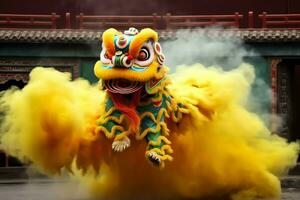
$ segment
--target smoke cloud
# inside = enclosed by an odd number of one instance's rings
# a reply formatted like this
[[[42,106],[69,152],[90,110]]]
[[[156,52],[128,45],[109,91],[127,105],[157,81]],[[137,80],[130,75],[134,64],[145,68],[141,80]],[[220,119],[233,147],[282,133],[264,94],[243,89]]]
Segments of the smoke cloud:
[[[246,48],[242,40],[233,37],[232,32],[227,34],[217,34],[220,32],[213,29],[198,29],[194,30],[179,30],[175,35],[173,40],[167,41],[162,44],[164,52],[166,56],[166,65],[172,69],[177,66],[184,64],[188,65],[196,63],[201,63],[207,66],[222,66],[223,69],[230,69],[238,67],[243,62],[245,57],[254,56],[258,55],[254,51],[246,49]]]
[[[162,44],[163,50],[166,57],[166,64],[170,69],[171,73],[175,72],[178,67],[182,69],[182,65],[188,66],[194,64],[200,63],[206,66],[214,66],[218,68],[221,68],[225,71],[231,70],[236,68],[243,63],[247,63],[252,64],[251,59],[253,56],[255,60],[260,60],[263,62],[264,60],[255,50],[250,48],[239,38],[235,37],[234,31],[223,30],[217,27],[212,28],[189,30],[180,30],[175,33],[173,40],[164,41]],[[266,66],[257,66],[253,64],[256,75],[251,87],[249,95],[245,99],[245,105],[249,110],[258,114],[268,126],[271,122],[270,106],[271,98],[271,91],[270,86],[267,82],[269,75],[262,71],[259,67],[268,67]],[[279,116],[275,116],[278,122],[277,126],[280,127],[282,121]]]

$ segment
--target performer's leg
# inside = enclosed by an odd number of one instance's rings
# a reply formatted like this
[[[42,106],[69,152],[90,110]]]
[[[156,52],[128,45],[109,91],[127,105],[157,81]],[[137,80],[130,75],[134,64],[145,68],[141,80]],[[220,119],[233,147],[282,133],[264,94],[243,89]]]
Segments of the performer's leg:
[[[106,136],[108,139],[114,138],[114,142],[112,144],[112,149],[115,151],[120,152],[124,150],[130,146],[130,139],[126,136],[128,135],[128,131],[124,130],[124,128],[122,125],[123,119],[124,121],[124,116],[119,110],[115,109],[112,102],[110,98],[108,98],[106,104],[106,113],[105,115],[100,117],[97,122],[98,124],[98,131],[103,132]]]
[[[146,152],[146,156],[153,165],[159,167],[163,168],[164,166],[164,161],[167,160],[172,160],[172,158],[169,154],[173,153],[173,149],[172,151],[170,144],[172,143],[164,136],[162,136],[160,131],[156,133],[148,133],[147,137],[146,137],[148,144]]]

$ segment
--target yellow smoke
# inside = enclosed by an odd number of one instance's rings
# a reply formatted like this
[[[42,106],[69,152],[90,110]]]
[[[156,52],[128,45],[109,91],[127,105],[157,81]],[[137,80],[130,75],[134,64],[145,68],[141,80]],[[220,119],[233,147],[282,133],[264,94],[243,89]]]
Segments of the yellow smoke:
[[[184,66],[172,75],[173,83],[168,87],[173,96],[187,104],[191,114],[185,116],[179,124],[168,124],[171,131],[170,138],[174,152],[172,162],[168,162],[163,170],[156,169],[147,162],[144,155],[146,146],[145,141],[136,141],[131,137],[132,144],[130,148],[121,153],[114,153],[111,149],[111,142],[102,137],[93,135],[92,128],[94,119],[103,112],[105,95],[83,80],[71,81],[69,75],[60,73],[50,69],[37,68],[32,71],[30,83],[22,90],[14,90],[6,92],[1,99],[1,108],[5,109],[6,113],[2,127],[2,142],[9,153],[34,163],[49,172],[58,172],[63,165],[72,168],[75,177],[90,185],[92,194],[97,197],[123,199],[140,198],[144,199],[163,198],[173,199],[206,197],[210,199],[229,197],[233,199],[243,199],[255,197],[276,198],[280,196],[280,183],[278,178],[286,173],[288,169],[296,164],[299,147],[296,143],[288,144],[285,139],[272,135],[257,115],[246,110],[247,96],[254,78],[254,71],[252,66],[243,64],[237,69],[227,72],[215,67],[207,68],[200,65]],[[83,177],[82,171],[87,171]],[[78,165],[82,170],[77,170]]]
[[[70,74],[59,72],[53,69],[35,68],[30,74],[30,80],[27,86],[21,90],[13,89],[3,94],[1,98],[1,110],[6,113],[1,125],[2,136],[1,141],[5,146],[8,152],[24,161],[30,161],[36,164],[46,171],[51,173],[55,173],[65,166],[69,166],[72,162],[78,148],[80,139],[90,135],[85,134],[91,125],[90,121],[99,113],[103,93],[100,93],[96,86],[92,87],[86,80],[77,80],[72,83]]]

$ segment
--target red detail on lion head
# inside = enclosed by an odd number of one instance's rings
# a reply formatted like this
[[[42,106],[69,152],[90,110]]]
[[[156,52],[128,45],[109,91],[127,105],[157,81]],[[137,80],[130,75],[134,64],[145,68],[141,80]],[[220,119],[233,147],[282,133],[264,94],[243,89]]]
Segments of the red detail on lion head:
[[[132,98],[130,100],[125,97],[124,95],[116,93],[113,93],[109,92],[109,94],[113,102],[115,107],[124,114],[130,120],[130,124],[129,129],[135,132],[136,132],[139,130],[140,124],[140,118],[136,110],[136,108],[138,105],[140,101],[140,96],[141,90],[131,94],[132,96]]]

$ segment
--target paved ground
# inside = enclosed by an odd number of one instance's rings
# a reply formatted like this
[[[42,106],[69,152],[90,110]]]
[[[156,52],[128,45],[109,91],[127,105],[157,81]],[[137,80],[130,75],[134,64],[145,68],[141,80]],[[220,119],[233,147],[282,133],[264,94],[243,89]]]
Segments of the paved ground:
[[[38,181],[40,182],[22,183],[21,182],[17,183],[11,182],[6,184],[0,183],[0,199],[3,200],[90,200],[88,196],[84,190],[76,183],[68,183],[60,181]]]
[[[284,189],[282,197],[282,200],[300,200],[300,189],[296,189],[290,188],[288,189]]]
[[[90,200],[90,199],[85,191],[81,186],[76,183],[68,183],[61,181],[48,181],[42,180],[40,181],[34,181],[29,183],[25,183],[13,181],[5,183],[0,183],[0,199],[3,200]],[[282,196],[282,200],[300,200],[300,188],[285,188]]]

